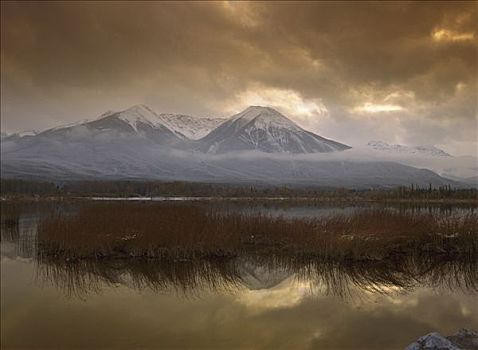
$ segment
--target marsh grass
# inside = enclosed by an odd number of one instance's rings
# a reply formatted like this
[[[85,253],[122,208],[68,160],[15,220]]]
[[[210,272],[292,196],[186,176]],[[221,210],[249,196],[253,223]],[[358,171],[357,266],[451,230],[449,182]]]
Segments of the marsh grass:
[[[234,257],[245,254],[266,255],[290,255],[298,257],[325,257],[329,259],[360,261],[389,260],[394,261],[410,255],[453,257],[476,257],[478,253],[478,215],[471,213],[460,216],[378,209],[363,210],[351,215],[336,215],[323,218],[295,218],[273,217],[262,214],[251,215],[210,209],[187,204],[137,203],[103,203],[83,206],[75,216],[52,216],[40,222],[38,230],[38,254],[68,260],[118,258],[168,258],[177,259]]]

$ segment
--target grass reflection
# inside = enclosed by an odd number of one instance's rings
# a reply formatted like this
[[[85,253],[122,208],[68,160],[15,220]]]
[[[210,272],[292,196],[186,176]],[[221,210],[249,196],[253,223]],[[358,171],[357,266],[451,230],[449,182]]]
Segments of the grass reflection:
[[[40,281],[53,285],[69,296],[83,297],[91,293],[98,293],[104,288],[125,285],[138,290],[151,290],[155,292],[174,292],[189,297],[197,296],[204,292],[224,293],[237,291],[242,288],[251,288],[248,283],[251,274],[266,288],[272,288],[287,278],[310,285],[313,292],[348,298],[355,292],[386,294],[400,292],[410,292],[419,287],[430,287],[475,294],[478,293],[478,272],[477,259],[457,259],[449,260],[414,257],[392,263],[380,261],[349,262],[319,259],[298,259],[292,256],[243,256],[232,258],[203,258],[187,260],[155,259],[78,260],[70,261],[42,257],[38,262],[37,275]]]
[[[356,290],[366,293],[385,293],[407,292],[422,286],[478,293],[478,217],[473,211],[459,213],[434,211],[381,209],[370,208],[343,215],[291,218],[272,216],[259,213],[247,214],[214,207],[198,206],[189,204],[135,203],[87,203],[65,214],[63,210],[52,210],[38,221],[38,233],[19,239],[19,210],[2,211],[2,240],[15,240],[20,243],[28,239],[37,264],[38,280],[61,289],[67,295],[80,297],[119,285],[126,285],[139,290],[147,289],[156,292],[174,292],[187,296],[195,296],[205,291],[220,292],[233,292],[242,288],[273,288],[286,278],[310,285],[315,292],[348,297]]]

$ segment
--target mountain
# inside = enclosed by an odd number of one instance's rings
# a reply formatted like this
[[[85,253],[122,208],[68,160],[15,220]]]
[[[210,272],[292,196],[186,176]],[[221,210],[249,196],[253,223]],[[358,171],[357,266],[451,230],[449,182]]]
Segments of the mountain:
[[[108,141],[109,139],[118,137],[126,139],[131,138],[138,138],[150,141],[156,144],[174,147],[182,143],[182,138],[177,135],[175,131],[169,128],[162,118],[149,108],[143,105],[138,105],[120,112],[109,112],[105,113],[95,120],[89,121],[82,121],[47,130],[37,135],[37,138],[53,140],[73,141],[79,141],[88,139],[93,142],[100,141]]]
[[[139,126],[146,124],[156,128],[160,127],[169,129],[179,137],[183,139],[197,140],[203,137],[227,119],[221,118],[202,118],[179,114],[175,114],[165,113],[157,114],[148,107],[144,105],[138,105],[116,114],[119,118],[125,121],[137,131]],[[104,115],[105,117],[109,114],[116,115],[110,112]]]
[[[176,114],[169,114],[163,113],[158,115],[163,122],[169,129],[174,131],[177,134],[184,138],[192,140],[197,140],[205,136],[214,129],[227,120],[228,119],[222,118],[204,118],[194,117],[186,115]]]
[[[429,170],[416,168],[392,162],[360,162],[317,159],[315,155],[297,158],[288,154],[272,156],[266,153],[256,152],[221,155],[194,153],[168,149],[141,139],[131,139],[128,143],[120,137],[107,142],[81,143],[70,142],[64,143],[39,144],[28,148],[17,149],[5,152],[2,146],[1,169],[1,178],[54,180],[151,180],[249,184],[280,185],[309,185],[327,187],[359,188],[390,187],[413,184],[423,187],[451,184],[458,187],[456,182],[443,178]]]
[[[415,146],[407,146],[396,144],[389,144],[385,142],[381,141],[369,141],[367,146],[375,150],[392,153],[398,154],[431,157],[452,157],[451,155],[442,150],[435,147]]]
[[[271,289],[275,287],[291,276],[293,274],[288,269],[280,267],[273,269],[263,265],[243,259],[239,261],[238,265],[237,272],[240,277],[242,284],[250,290],[256,290]]]
[[[21,138],[28,137],[36,136],[38,133],[37,131],[33,130],[29,131],[25,131],[11,134],[9,134],[2,132],[1,135],[1,141],[13,140],[17,140]]]
[[[121,140],[133,147],[137,143],[150,144],[151,148],[160,146],[167,149],[183,149],[188,147],[188,140],[171,129],[161,117],[144,105],[138,105],[119,112],[107,112],[92,120],[84,120],[52,128],[28,137],[15,134],[2,139],[2,154],[6,152],[16,152],[16,150],[24,150],[21,152],[39,155],[42,151],[51,154],[57,154],[59,147],[65,147],[74,146],[79,148],[86,147],[93,149],[103,149],[114,152],[110,147],[114,144],[114,140]]]
[[[200,140],[189,140],[175,121],[182,120],[185,124],[189,118],[178,118],[157,114],[147,107],[139,105],[120,112],[108,112],[93,120],[83,121],[50,129],[31,136],[1,138],[1,178],[56,180],[104,179],[109,180],[121,179],[140,180],[153,179],[169,181],[185,181],[303,185],[356,188],[387,187],[414,184],[421,186],[457,184],[431,171],[388,161],[360,161],[348,152],[331,152],[349,148],[342,144],[322,138],[301,128],[273,109],[261,107],[252,107],[224,122]],[[210,124],[199,121],[198,125]],[[196,126],[189,129],[199,130]]]
[[[220,125],[201,140],[200,141],[199,149],[204,152],[211,153],[225,153],[237,151],[244,151],[257,150],[268,153],[308,153],[342,151],[350,148],[349,146],[327,139],[305,130],[277,111],[269,107],[251,106],[242,112],[233,116],[228,120]]]
[[[49,136],[65,134],[79,129],[78,127],[84,126],[91,131],[95,130],[101,133],[114,131],[124,133],[129,133],[150,134],[152,129],[167,129],[182,139],[196,140],[202,138],[226,120],[225,118],[206,118],[194,117],[186,115],[165,113],[157,114],[148,107],[144,105],[137,105],[120,112],[106,112],[94,121],[88,120],[83,120],[76,122],[49,129],[43,132],[43,136]],[[9,135],[2,133],[2,140],[9,137],[20,138],[27,136],[34,136],[39,133],[35,131],[28,131]]]
[[[478,186],[478,176],[474,176],[470,177],[466,178],[465,177],[464,182],[472,184],[477,184]]]
[[[442,150],[435,147],[413,146],[394,145],[381,141],[371,141],[366,145],[354,147],[351,151],[347,152],[349,159],[374,160],[379,161],[383,160],[396,162],[414,167],[429,169],[446,178],[462,182],[466,182],[464,179],[478,175],[478,159],[477,155],[451,155]]]

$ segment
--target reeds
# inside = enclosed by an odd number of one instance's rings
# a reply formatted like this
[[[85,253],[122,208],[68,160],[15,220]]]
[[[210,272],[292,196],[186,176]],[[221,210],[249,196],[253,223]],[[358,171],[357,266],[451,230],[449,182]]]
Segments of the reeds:
[[[138,203],[104,203],[85,206],[74,216],[54,216],[42,221],[39,226],[38,237],[38,253],[65,260],[119,258],[169,258],[178,259],[232,257],[244,254],[267,255],[290,255],[298,257],[325,257],[329,259],[358,261],[395,260],[415,254],[440,256],[444,258],[461,256],[476,257],[478,252],[478,215],[472,213],[461,216],[411,212],[400,212],[392,210],[363,210],[351,215],[337,215],[324,218],[295,218],[273,217],[262,214],[249,215],[209,209],[187,204]]]

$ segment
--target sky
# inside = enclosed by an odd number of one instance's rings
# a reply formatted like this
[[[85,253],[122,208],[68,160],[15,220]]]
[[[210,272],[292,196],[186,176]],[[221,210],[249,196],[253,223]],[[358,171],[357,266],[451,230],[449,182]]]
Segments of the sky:
[[[94,118],[109,110],[122,110],[137,104],[146,104],[157,112],[179,113],[205,117],[227,117],[253,104],[274,107],[301,126],[318,134],[354,146],[365,145],[370,139],[409,145],[437,146],[455,155],[478,155],[478,2],[169,2],[19,2],[1,1],[1,127],[3,132],[44,129],[64,123]]]

